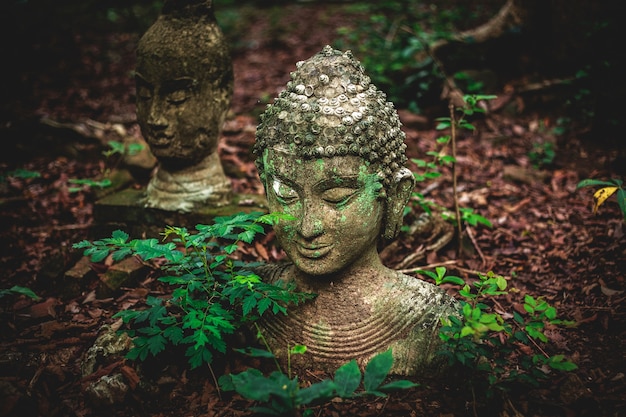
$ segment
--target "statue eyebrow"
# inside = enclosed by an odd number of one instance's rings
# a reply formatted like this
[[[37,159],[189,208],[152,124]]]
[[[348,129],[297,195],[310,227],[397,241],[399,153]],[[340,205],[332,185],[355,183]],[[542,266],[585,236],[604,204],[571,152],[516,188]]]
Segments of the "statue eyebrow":
[[[182,77],[177,79],[164,81],[162,87],[166,92],[170,92],[185,89],[193,89],[198,85],[198,81],[193,78],[189,77]]]
[[[277,181],[286,185],[292,188],[297,191],[302,189],[303,188],[296,183],[284,176],[278,173],[273,173],[269,175],[271,182]]]
[[[359,183],[359,176],[332,176],[334,177],[323,179],[312,186],[315,191],[324,191],[335,188],[350,188],[357,189],[362,188],[362,184]]]
[[[142,84],[149,85],[147,86],[152,86],[152,84],[145,79],[139,72],[135,72],[135,79]]]

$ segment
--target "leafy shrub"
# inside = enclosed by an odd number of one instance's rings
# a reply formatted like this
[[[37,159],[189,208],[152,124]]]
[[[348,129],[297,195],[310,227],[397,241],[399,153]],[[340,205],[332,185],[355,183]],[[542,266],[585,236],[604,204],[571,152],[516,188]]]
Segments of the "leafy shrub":
[[[541,346],[550,342],[544,332],[547,326],[573,326],[575,322],[558,319],[556,309],[541,298],[535,298],[526,293],[523,306],[526,314],[501,312],[493,308],[495,297],[506,294],[513,290],[507,289],[508,282],[502,276],[489,272],[485,274],[478,274],[478,280],[471,285],[467,284],[459,277],[447,275],[445,267],[437,267],[435,271],[416,271],[433,279],[438,286],[445,282],[464,286],[459,292],[461,309],[458,317],[452,316],[445,320],[440,331],[440,337],[444,343],[444,348],[440,353],[448,358],[450,364],[459,364],[469,370],[476,383],[482,378],[487,378],[489,393],[494,388],[505,389],[509,383],[520,382],[537,385],[538,381],[546,378],[551,370],[568,371],[578,368],[575,364],[565,359],[564,355],[550,355]],[[526,353],[521,355],[515,354],[521,345]]]
[[[408,380],[397,380],[384,384],[393,363],[392,351],[390,349],[375,356],[368,362],[363,375],[355,359],[338,368],[334,375],[334,379],[324,379],[305,388],[301,388],[297,377],[291,378],[279,370],[273,372],[268,376],[264,376],[258,369],[249,369],[241,373],[226,375],[220,378],[220,386],[227,391],[235,391],[244,397],[265,404],[258,407],[253,407],[253,411],[264,414],[281,416],[294,415],[303,407],[322,403],[336,397],[345,398],[352,398],[365,395],[386,396],[387,392],[414,387],[418,385]],[[313,415],[312,410],[308,409],[302,415]],[[361,385],[364,387],[361,391],[357,391]]]
[[[451,111],[450,117],[441,117],[437,119],[438,124],[435,128],[439,131],[450,131],[450,134],[439,136],[436,140],[439,149],[425,153],[431,160],[412,158],[411,160],[417,167],[420,172],[414,172],[414,178],[418,184],[441,177],[444,167],[452,167],[453,184],[456,185],[456,172],[454,168],[456,161],[456,132],[460,130],[475,131],[475,126],[466,118],[479,114],[484,113],[484,109],[479,105],[480,101],[495,99],[494,95],[467,95],[462,98],[465,105]],[[412,202],[418,205],[425,211],[430,213],[432,208],[439,208],[444,219],[458,225],[457,218],[461,224],[466,223],[476,227],[479,223],[492,228],[491,222],[483,216],[474,212],[473,208],[458,207],[458,200],[455,196],[455,206],[456,216],[439,206],[434,201],[426,199],[421,192],[417,191],[413,193]],[[454,187],[456,197],[456,186]]]
[[[167,227],[163,233],[164,239],[171,238],[169,243],[161,243],[156,239],[129,239],[129,235],[119,230],[113,232],[111,237],[91,242],[85,240],[74,245],[94,262],[101,262],[110,254],[115,262],[131,255],[139,256],[143,261],[158,260],[156,268],[165,273],[158,280],[173,286],[173,292],[169,298],[147,297],[148,308],[144,310],[124,310],[113,316],[133,326],[128,332],[133,339],[134,347],[128,353],[128,358],[143,360],[164,350],[168,344],[187,346],[186,355],[192,368],[198,367],[203,363],[211,363],[215,354],[222,354],[226,352],[227,345],[225,337],[245,325],[249,325],[265,313],[286,314],[286,306],[290,303],[299,303],[313,295],[295,292],[292,285],[279,286],[265,283],[250,269],[255,266],[232,258],[240,242],[251,243],[258,233],[264,233],[263,224],[273,224],[285,216],[276,214],[241,213],[230,217],[217,217],[212,225],[197,225],[195,234],[182,227]]]

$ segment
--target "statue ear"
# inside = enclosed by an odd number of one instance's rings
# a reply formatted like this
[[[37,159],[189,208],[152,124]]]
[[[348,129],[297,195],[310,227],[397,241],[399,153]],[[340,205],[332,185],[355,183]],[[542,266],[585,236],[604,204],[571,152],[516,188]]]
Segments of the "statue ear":
[[[385,240],[393,240],[398,234],[403,221],[403,211],[408,202],[413,190],[415,186],[415,180],[411,171],[406,168],[402,168],[394,177],[393,181],[387,193],[387,201],[386,210],[383,227],[383,236]]]

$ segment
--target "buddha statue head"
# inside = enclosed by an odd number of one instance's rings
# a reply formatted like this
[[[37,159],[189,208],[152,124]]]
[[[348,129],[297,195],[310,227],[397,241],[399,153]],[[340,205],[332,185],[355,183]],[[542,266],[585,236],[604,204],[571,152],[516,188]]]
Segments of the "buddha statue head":
[[[230,191],[230,183],[225,177],[217,153],[217,148],[222,126],[229,107],[233,89],[233,72],[229,49],[214,16],[211,0],[167,0],[158,19],[141,38],[137,52],[136,84],[137,90],[137,116],[141,131],[152,152],[159,162],[159,170],[148,187],[148,205],[164,208],[184,209],[197,204],[224,202]]]
[[[261,116],[254,149],[257,167],[267,195],[270,211],[288,214],[274,226],[278,242],[291,262],[263,266],[257,270],[266,282],[294,283],[297,290],[316,294],[316,298],[288,308],[288,315],[263,316],[260,326],[266,344],[279,360],[301,375],[307,368],[333,372],[341,365],[353,359],[363,368],[375,354],[391,349],[394,357],[393,373],[406,375],[429,374],[443,363],[436,357],[440,342],[437,332],[441,320],[456,312],[455,301],[438,287],[384,266],[378,253],[379,242],[395,238],[402,222],[403,212],[415,184],[413,174],[406,168],[405,138],[397,112],[384,94],[373,85],[360,64],[349,51],[344,53],[328,46],[308,60],[297,63],[287,86]],[[300,344],[307,346],[306,353],[295,357],[289,354],[289,346]]]
[[[280,222],[276,229],[278,241],[300,272],[315,276],[331,275],[362,263],[379,264],[377,246],[380,239],[391,239],[396,236],[402,221],[403,210],[415,185],[412,173],[404,166],[406,162],[404,138],[399,117],[392,103],[386,101],[386,96],[371,83],[363,68],[349,51],[344,53],[327,46],[310,60],[298,62],[287,86],[261,116],[255,146],[256,164],[265,187],[270,210],[290,214],[296,220]]]

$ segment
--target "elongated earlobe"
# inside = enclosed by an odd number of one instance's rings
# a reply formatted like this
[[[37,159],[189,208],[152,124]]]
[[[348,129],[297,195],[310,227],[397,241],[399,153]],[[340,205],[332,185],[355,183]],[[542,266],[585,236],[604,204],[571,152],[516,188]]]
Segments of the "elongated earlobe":
[[[415,180],[411,171],[406,168],[402,168],[396,174],[388,192],[386,210],[384,222],[383,238],[386,240],[393,240],[398,234],[403,221],[403,211],[409,200],[412,192],[415,186]]]

